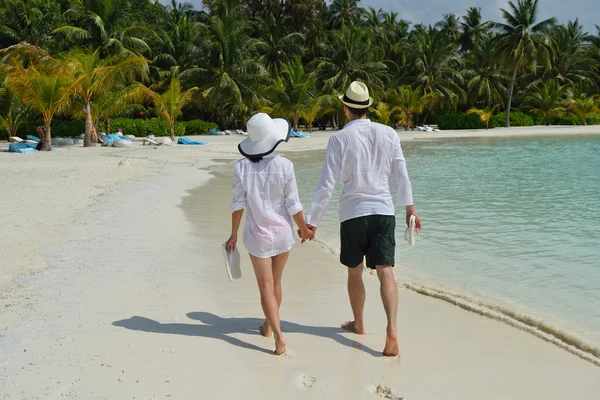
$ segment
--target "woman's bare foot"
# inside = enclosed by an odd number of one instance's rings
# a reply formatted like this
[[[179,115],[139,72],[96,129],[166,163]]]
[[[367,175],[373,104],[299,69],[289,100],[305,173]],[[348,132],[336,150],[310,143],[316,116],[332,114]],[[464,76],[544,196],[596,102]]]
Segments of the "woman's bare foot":
[[[264,337],[272,337],[273,335],[273,333],[270,327],[266,321],[265,321],[263,325],[259,327],[260,334]]]
[[[366,334],[366,332],[364,328],[364,326],[359,326],[354,322],[356,321],[348,321],[340,326],[342,328],[353,333],[360,334]]]
[[[278,356],[285,354],[286,350],[286,343],[282,336],[280,339],[276,339],[275,342],[275,349],[274,354]]]
[[[397,337],[396,335],[388,335],[386,339],[386,343],[385,347],[383,351],[383,355],[387,357],[393,357],[398,356],[399,352]]]

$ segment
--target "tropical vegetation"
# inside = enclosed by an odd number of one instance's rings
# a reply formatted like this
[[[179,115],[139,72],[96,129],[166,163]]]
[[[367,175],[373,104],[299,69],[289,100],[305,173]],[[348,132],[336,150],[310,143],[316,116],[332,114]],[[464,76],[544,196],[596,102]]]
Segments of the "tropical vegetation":
[[[561,24],[554,18],[542,19],[544,0],[507,0],[498,21],[484,21],[479,8],[471,7],[462,15],[444,14],[436,24],[428,25],[405,21],[401,14],[386,10],[361,7],[361,0],[204,0],[202,11],[174,0],[167,4],[154,0],[0,0],[0,135],[24,135],[34,121],[42,121],[50,138],[53,122],[67,127],[66,121],[82,121],[86,147],[94,144],[94,132],[111,131],[116,121],[135,127],[137,134],[146,126],[160,127],[162,134],[205,133],[215,122],[221,129],[242,128],[251,114],[262,111],[289,119],[295,129],[343,125],[345,116],[341,104],[333,100],[354,80],[364,81],[370,88],[375,101],[369,113],[372,119],[407,130],[424,123],[456,128],[509,126],[513,124],[593,123],[600,120],[600,26],[590,33],[576,20]]]

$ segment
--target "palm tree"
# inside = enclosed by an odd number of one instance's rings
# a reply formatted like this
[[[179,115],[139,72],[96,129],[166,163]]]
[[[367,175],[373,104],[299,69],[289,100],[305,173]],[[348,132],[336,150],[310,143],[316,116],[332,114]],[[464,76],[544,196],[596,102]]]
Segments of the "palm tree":
[[[373,7],[369,7],[364,13],[364,18],[366,26],[374,30],[377,30],[381,28],[383,18],[385,13],[381,8],[377,10]]]
[[[332,27],[338,28],[348,24],[352,24],[358,21],[365,12],[366,11],[358,6],[360,0],[333,0],[329,7],[330,15],[331,13],[330,22]]]
[[[114,57],[104,59],[100,58],[100,49],[95,51],[78,49],[60,56],[68,69],[70,74],[74,78],[71,88],[74,98],[80,100],[85,114],[85,134],[84,143],[85,147],[95,146],[92,137],[94,125],[92,113],[92,103],[97,99],[109,93],[128,74],[135,72],[145,74],[147,67],[146,60],[142,57],[130,57],[126,58]]]
[[[143,24],[128,26],[121,25],[122,20],[129,10],[129,2],[121,0],[70,0],[71,6],[66,14],[75,21],[77,25],[66,25],[56,29],[55,33],[63,35],[76,43],[91,46],[95,49],[99,49],[102,56],[113,55],[137,55],[152,51],[143,36],[152,36],[151,31]]]
[[[39,46],[50,46],[53,44],[52,31],[64,23],[64,19],[59,2],[42,0],[0,0],[0,48],[3,44],[7,46],[23,42]]]
[[[497,105],[493,107],[487,107],[484,109],[472,108],[468,110],[466,114],[469,115],[474,113],[478,115],[479,115],[480,119],[486,126],[486,130],[489,130],[489,122],[491,118],[493,115],[494,109],[498,107]]]
[[[35,53],[40,50],[31,49],[32,57],[41,62],[28,64],[26,68],[16,56],[9,65],[5,66],[7,74],[4,84],[7,88],[15,93],[26,106],[42,115],[45,128],[42,150],[51,151],[51,124],[54,116],[68,109],[71,102],[70,87],[73,78],[67,74],[63,67],[57,62],[43,56],[37,57]],[[20,45],[16,50],[32,48],[28,45]]]
[[[448,41],[455,43],[458,41],[460,34],[460,19],[455,14],[449,13],[451,14],[443,14],[443,19],[435,24],[435,27],[441,31]]]
[[[304,40],[304,35],[297,32],[288,33],[288,28],[291,21],[289,17],[277,18],[271,13],[260,22],[263,45],[258,48],[262,55],[259,59],[270,73],[271,77],[275,78],[279,76],[282,68],[294,56],[302,55],[304,50],[302,45]]]
[[[507,91],[506,87],[509,80],[495,61],[495,49],[493,35],[468,54],[467,58],[469,66],[464,72],[464,76],[466,80],[468,94],[469,104],[474,105],[482,101],[488,107],[494,104],[504,104],[505,95]]]
[[[17,136],[18,129],[23,119],[27,114],[27,110],[23,105],[18,97],[11,91],[4,87],[0,87],[0,124],[5,130],[7,135],[7,139],[14,136]]]
[[[390,120],[392,120],[397,113],[402,112],[398,106],[392,108],[386,103],[382,102],[378,102],[374,108],[370,108],[370,111],[375,114],[382,124],[387,125],[389,124]]]
[[[172,141],[175,141],[175,132],[174,128],[176,119],[182,115],[182,109],[193,100],[194,95],[198,90],[197,86],[184,91],[181,87],[181,83],[177,77],[173,77],[166,92],[161,94],[151,91],[147,91],[156,109],[156,111],[160,118],[167,121],[170,126],[170,137]]]
[[[185,70],[198,67],[202,61],[202,53],[200,47],[201,40],[203,32],[203,26],[195,17],[190,5],[178,3],[174,0],[172,0],[170,11],[163,16],[160,31],[160,37],[151,66],[153,70],[153,75],[156,80],[165,82],[168,85],[173,75]]]
[[[481,8],[476,7],[472,7],[467,10],[467,15],[462,17],[463,21],[460,22],[461,32],[459,39],[460,47],[462,51],[471,51],[478,48],[483,43],[486,41],[490,26],[490,22],[482,22]]]
[[[548,30],[552,51],[551,59],[552,65],[550,73],[552,77],[563,83],[569,84],[573,84],[584,81],[589,84],[593,84],[593,82],[598,80],[598,76],[595,71],[595,62],[587,48],[586,43],[589,37],[583,32],[583,28],[576,19],[575,21],[569,23],[567,27],[561,25],[553,26]]]
[[[577,98],[569,99],[568,98],[565,102],[568,112],[582,119],[585,125],[587,125],[588,120],[600,112],[600,100],[598,96],[596,95],[589,96],[583,95]]]
[[[305,114],[306,110],[313,106],[313,101],[316,97],[315,82],[313,77],[305,73],[301,59],[298,55],[295,60],[285,65],[283,69],[279,83],[274,88],[274,93],[275,103],[272,108],[275,113],[291,119],[295,130],[298,130],[298,124],[301,117]]]
[[[509,7],[512,13],[502,8],[501,10],[505,23],[493,23],[493,27],[500,33],[497,39],[499,57],[512,71],[512,76],[508,90],[508,97],[506,103],[506,127],[510,126],[510,114],[515,81],[519,72],[525,70],[535,72],[539,63],[546,68],[550,69],[550,51],[548,38],[545,32],[551,26],[556,23],[556,18],[550,18],[537,23],[539,8],[539,0],[517,0],[516,4],[509,0]]]
[[[338,31],[332,31],[327,52],[328,56],[321,59],[315,60],[316,66],[316,74],[326,94],[332,91],[343,93],[352,81],[359,80],[365,82],[374,93],[384,87],[384,82],[386,78],[387,66],[382,61],[382,50],[372,43],[370,33],[366,30],[353,26],[344,26]]]
[[[533,86],[529,91],[529,95],[526,97],[527,107],[533,114],[542,117],[544,117],[547,125],[551,125],[551,118],[562,115],[567,111],[562,105],[565,95],[568,93],[566,85],[560,86],[555,79],[551,79],[545,82],[541,82]]]
[[[446,108],[456,107],[458,103],[464,99],[465,95],[461,85],[463,81],[461,70],[463,66],[463,62],[460,58],[457,53],[456,45],[447,41],[441,32],[430,27],[427,29],[416,33],[416,40],[415,44],[416,56],[414,63],[415,76],[414,81],[418,86],[421,86],[425,94],[434,94],[441,107]]]
[[[417,86],[416,90],[409,86],[403,86],[396,89],[391,89],[387,92],[385,97],[388,103],[393,106],[393,110],[395,110],[403,115],[405,124],[405,130],[407,131],[412,124],[412,118],[416,115],[422,113],[428,105],[432,103],[435,99],[435,93],[425,94],[422,88]]]
[[[244,17],[245,9],[234,0],[224,0],[214,3],[210,18],[205,26],[209,34],[203,45],[204,66],[183,72],[180,78],[186,82],[202,88],[205,107],[211,110],[215,110],[222,129],[225,129],[227,123],[234,122],[235,116],[248,107],[254,108],[259,107],[262,102],[262,95],[259,91],[260,85],[266,85],[270,83],[267,69],[257,60],[260,55],[260,49],[264,47],[264,42],[249,37],[250,25]]]

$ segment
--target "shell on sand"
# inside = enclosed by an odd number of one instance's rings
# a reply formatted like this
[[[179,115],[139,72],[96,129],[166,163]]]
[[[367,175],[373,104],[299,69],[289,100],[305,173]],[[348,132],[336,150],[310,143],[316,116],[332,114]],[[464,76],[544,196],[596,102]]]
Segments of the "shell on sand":
[[[131,168],[131,166],[127,159],[124,159],[120,161],[118,165],[120,167]]]

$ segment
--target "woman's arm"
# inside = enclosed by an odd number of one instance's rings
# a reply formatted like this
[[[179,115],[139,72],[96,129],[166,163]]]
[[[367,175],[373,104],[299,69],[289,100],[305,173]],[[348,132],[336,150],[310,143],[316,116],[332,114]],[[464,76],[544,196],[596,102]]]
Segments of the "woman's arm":
[[[239,228],[243,214],[244,209],[240,209],[232,212],[232,226],[231,235],[226,244],[226,248],[229,253],[235,250],[237,243],[237,237]]]
[[[302,212],[298,212],[298,213],[293,215],[293,217],[298,227],[299,227],[298,234],[301,238],[303,243],[308,240],[312,240],[314,237],[314,232],[308,228],[308,227],[305,222],[304,216]]]

